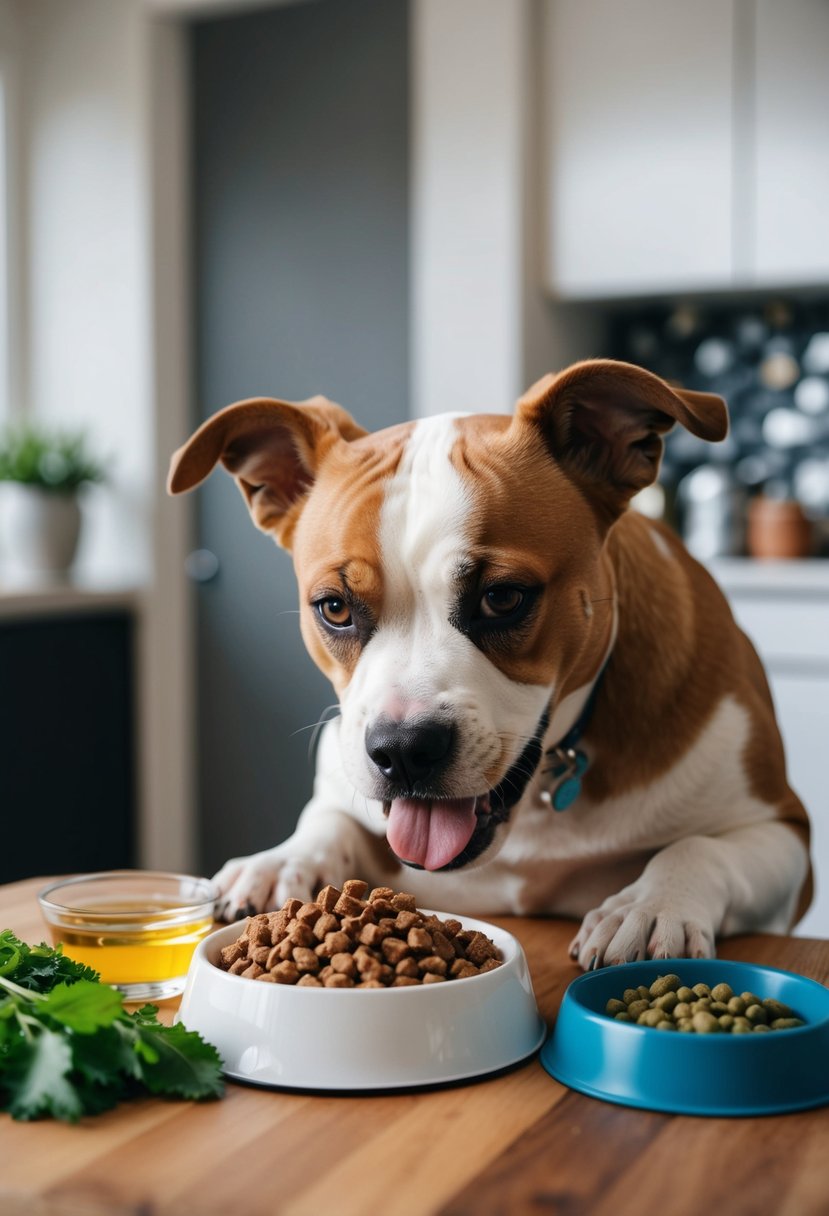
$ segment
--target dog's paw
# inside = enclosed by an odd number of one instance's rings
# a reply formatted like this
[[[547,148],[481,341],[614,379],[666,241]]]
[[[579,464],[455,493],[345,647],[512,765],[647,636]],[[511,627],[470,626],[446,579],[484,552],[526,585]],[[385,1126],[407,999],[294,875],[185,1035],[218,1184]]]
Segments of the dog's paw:
[[[279,846],[247,857],[230,859],[212,879],[219,892],[214,912],[217,918],[229,922],[246,916],[280,907],[288,898],[298,898],[309,902],[325,883],[342,879],[326,868],[326,858],[313,852],[304,853],[290,840]]]
[[[634,886],[604,901],[602,905],[587,914],[569,949],[570,954],[585,970],[647,958],[689,957],[694,958],[715,957],[715,933],[702,908],[684,908],[677,905],[668,897],[638,892]]]

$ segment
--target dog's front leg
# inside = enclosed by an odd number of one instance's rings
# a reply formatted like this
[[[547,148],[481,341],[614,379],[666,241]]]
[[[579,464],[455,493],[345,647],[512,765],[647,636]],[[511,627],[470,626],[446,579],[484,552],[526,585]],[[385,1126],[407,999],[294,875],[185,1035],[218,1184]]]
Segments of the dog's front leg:
[[[383,831],[382,813],[378,804],[374,818],[370,814],[365,802],[344,779],[339,752],[337,720],[326,725],[321,737],[313,797],[301,813],[295,833],[280,845],[249,856],[229,860],[213,878],[219,893],[215,913],[220,919],[231,920],[260,911],[279,907],[290,897],[310,900],[327,882],[338,886],[349,877],[372,878],[373,864],[372,834],[381,835]]]
[[[776,820],[730,831],[716,837],[690,836],[665,847],[648,862],[639,879],[587,914],[569,950],[584,969],[649,957],[714,957],[716,936],[754,930],[783,932],[789,928],[798,894],[808,868],[806,849],[792,830]]]

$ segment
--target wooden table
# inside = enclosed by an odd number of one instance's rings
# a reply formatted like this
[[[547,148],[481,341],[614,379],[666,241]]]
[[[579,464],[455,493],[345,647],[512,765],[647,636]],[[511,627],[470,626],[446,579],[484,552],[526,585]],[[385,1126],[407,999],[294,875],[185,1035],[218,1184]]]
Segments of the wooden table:
[[[394,1216],[553,1213],[605,1216],[693,1216],[709,1210],[735,1216],[817,1216],[829,1213],[829,1108],[785,1116],[750,1119],[714,1119],[671,1116],[610,1105],[567,1090],[549,1077],[536,1059],[504,1076],[442,1090],[368,1097],[326,1097],[274,1092],[229,1083],[224,1100],[198,1104],[145,1099],[69,1127],[50,1121],[19,1124],[0,1114],[0,1216],[327,1216]],[[552,920],[504,919],[525,947],[541,1012],[552,1023],[564,989],[577,972],[565,953],[573,925]],[[721,955],[790,968],[825,983],[829,980],[829,942],[760,935],[724,941]],[[0,928],[9,927],[26,940],[39,941],[44,935],[35,899],[39,881],[0,887]]]

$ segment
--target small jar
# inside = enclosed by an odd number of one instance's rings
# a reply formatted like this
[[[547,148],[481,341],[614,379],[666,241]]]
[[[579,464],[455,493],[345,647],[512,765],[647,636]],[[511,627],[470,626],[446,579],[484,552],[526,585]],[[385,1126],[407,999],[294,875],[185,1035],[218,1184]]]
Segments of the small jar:
[[[799,503],[790,499],[778,499],[759,496],[750,501],[748,511],[747,545],[750,556],[761,559],[792,559],[809,557],[813,553],[814,541],[813,525],[804,513]]]

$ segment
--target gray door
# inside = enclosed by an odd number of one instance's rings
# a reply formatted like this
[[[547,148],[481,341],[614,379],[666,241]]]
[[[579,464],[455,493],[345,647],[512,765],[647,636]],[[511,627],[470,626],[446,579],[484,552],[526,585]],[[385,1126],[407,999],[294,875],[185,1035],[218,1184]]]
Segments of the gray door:
[[[401,421],[407,414],[408,242],[408,6],[405,0],[319,0],[196,23],[192,27],[194,162],[194,245],[198,416],[194,424],[236,399],[262,394],[298,399],[320,392],[343,404],[369,430]],[[270,846],[289,834],[311,789],[310,727],[335,697],[305,654],[299,631],[292,560],[252,526],[236,487],[222,471],[198,491],[199,545],[218,557],[218,574],[198,587],[198,739],[201,866],[210,873],[229,856]]]

